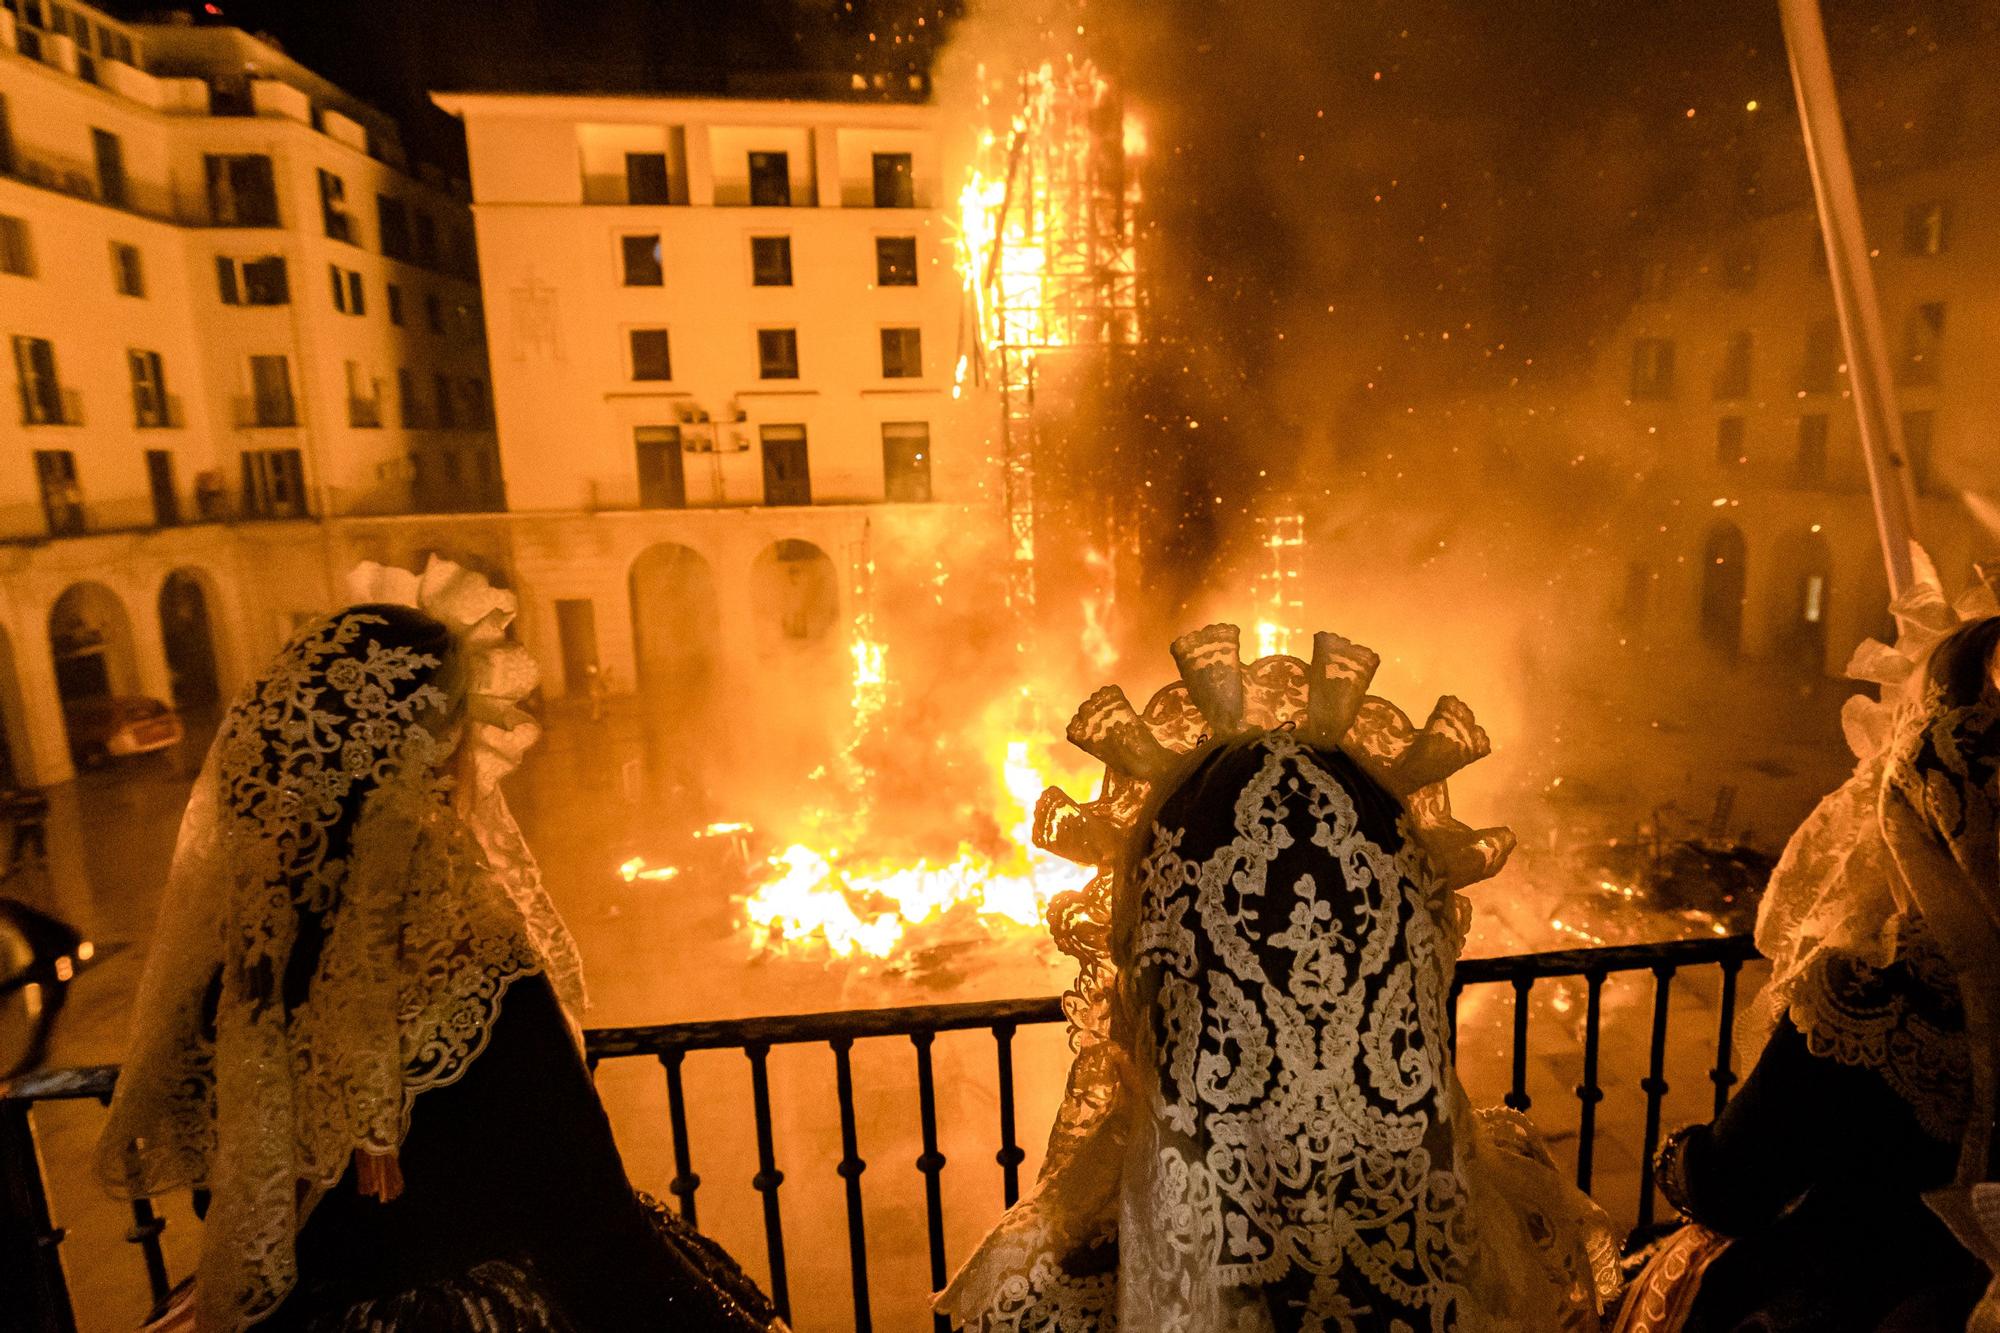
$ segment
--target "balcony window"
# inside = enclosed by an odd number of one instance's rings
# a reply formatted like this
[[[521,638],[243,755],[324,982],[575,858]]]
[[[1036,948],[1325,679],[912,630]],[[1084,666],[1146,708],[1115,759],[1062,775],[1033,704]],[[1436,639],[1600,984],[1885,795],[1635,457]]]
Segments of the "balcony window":
[[[242,456],[242,487],[244,512],[262,518],[294,518],[306,516],[307,510],[301,450],[295,448],[246,450]]]
[[[789,236],[760,236],[751,238],[753,285],[789,287],[793,284],[791,246]]]
[[[156,527],[170,527],[176,525],[182,520],[172,452],[153,448],[145,452],[150,495]]]
[[[249,358],[252,387],[249,418],[246,424],[261,427],[291,427],[297,424],[296,406],[290,381],[288,356],[282,355],[254,355]]]
[[[1674,346],[1671,340],[1660,338],[1642,338],[1635,341],[1632,354],[1630,396],[1635,400],[1664,400],[1672,397],[1674,373]]]
[[[759,378],[764,379],[799,379],[799,366],[796,330],[790,328],[760,329],[757,334],[759,360]]]
[[[777,424],[761,426],[760,433],[763,454],[764,502],[770,506],[800,506],[812,504],[806,429],[803,424]]]
[[[413,253],[409,211],[404,201],[393,196],[377,194],[378,236],[381,253],[386,257],[408,261]]]
[[[348,360],[344,366],[348,403],[348,416],[350,427],[367,429],[378,428],[382,425],[379,383],[356,361]]]
[[[640,504],[644,509],[685,508],[684,461],[679,426],[636,426],[634,437]]]
[[[317,172],[321,203],[324,234],[330,239],[354,244],[354,230],[351,218],[346,210],[344,178],[321,167]]]
[[[1747,462],[1745,451],[1745,417],[1732,415],[1718,418],[1716,432],[1716,462],[1723,467],[1733,467]]]
[[[68,420],[52,344],[46,339],[15,335],[12,344],[21,408],[21,419],[24,425],[66,424]]]
[[[111,242],[110,251],[115,290],[122,295],[143,298],[145,294],[142,257],[137,247],[119,242]]]
[[[624,286],[662,286],[664,281],[661,239],[658,234],[625,235],[621,240],[622,266],[622,281]]]
[[[1825,413],[1804,414],[1799,421],[1793,479],[1796,487],[1812,489],[1823,487],[1827,479],[1829,419]]]
[[[916,203],[915,196],[912,157],[910,153],[875,153],[872,157],[874,206],[878,208],[914,208]]]
[[[750,201],[753,206],[785,207],[791,204],[791,191],[788,154],[784,152],[753,152],[748,155],[750,186]]]
[[[51,536],[78,534],[85,530],[86,521],[74,453],[68,450],[35,450],[34,458],[38,484],[48,530]]]
[[[627,152],[625,158],[627,202],[634,205],[666,205],[671,203],[667,159],[663,152]]]
[[[123,208],[129,204],[128,184],[122,153],[122,144],[117,135],[94,127],[91,132],[99,198],[103,203]]]
[[[1747,398],[1750,392],[1752,373],[1753,337],[1749,331],[1739,331],[1732,334],[1725,346],[1714,380],[1714,399],[1729,400]]]
[[[885,481],[885,499],[891,502],[924,503],[932,499],[929,425],[925,422],[885,422],[881,428]]]
[[[1905,254],[1914,257],[1935,257],[1946,253],[1951,239],[1951,213],[1948,201],[1930,200],[1910,204],[1906,210],[1904,222],[1903,249]]]
[[[1945,323],[1945,305],[1941,302],[1928,302],[1916,306],[1905,320],[1902,372],[1902,383],[1914,386],[1935,385],[1938,379],[1942,339]]]
[[[913,327],[881,329],[880,338],[883,377],[892,379],[921,377],[921,330]]]
[[[278,226],[279,218],[274,173],[270,157],[262,154],[222,155],[209,154],[204,158],[210,222],[223,226]]]
[[[36,275],[29,226],[23,219],[9,215],[0,215],[0,274],[28,277]]]
[[[916,237],[912,236],[879,237],[875,240],[877,283],[881,287],[918,285]]]
[[[217,256],[216,263],[219,293],[222,303],[230,305],[283,305],[289,302],[288,278],[284,259],[279,256],[269,256],[253,260],[240,260],[225,256]]]
[[[668,330],[651,328],[629,330],[629,345],[632,379],[636,381],[666,381],[672,379]]]
[[[161,358],[157,352],[133,349],[127,351],[135,422],[137,428],[161,428],[172,425]]]
[[[348,314],[358,316],[365,314],[365,302],[362,276],[359,272],[343,269],[336,265],[329,265],[333,306],[336,310]]]
[[[398,284],[388,283],[386,287],[386,294],[388,317],[392,326],[401,327],[404,322],[402,290]]]

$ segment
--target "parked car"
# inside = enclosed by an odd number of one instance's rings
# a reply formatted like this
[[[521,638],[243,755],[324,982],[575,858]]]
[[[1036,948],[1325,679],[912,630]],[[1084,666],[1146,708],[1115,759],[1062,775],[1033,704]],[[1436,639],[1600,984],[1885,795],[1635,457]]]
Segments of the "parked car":
[[[113,758],[149,753],[175,745],[183,738],[183,728],[179,716],[170,706],[158,700],[140,696],[103,696],[66,702],[64,712],[72,753],[79,763],[91,765]]]

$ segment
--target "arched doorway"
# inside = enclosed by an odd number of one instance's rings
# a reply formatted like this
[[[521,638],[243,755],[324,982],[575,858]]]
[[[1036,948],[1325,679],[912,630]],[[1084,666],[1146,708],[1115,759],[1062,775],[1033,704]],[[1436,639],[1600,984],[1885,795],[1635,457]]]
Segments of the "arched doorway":
[[[1699,626],[1702,640],[1712,647],[1733,657],[1741,648],[1743,608],[1747,583],[1747,549],[1742,532],[1733,523],[1721,522],[1710,529],[1703,548],[1701,596]]]
[[[125,607],[115,592],[99,583],[83,582],[69,586],[55,601],[49,613],[49,633],[56,683],[74,749],[82,749],[72,728],[76,718],[96,701],[138,693],[139,689],[131,626]]]
[[[757,556],[751,571],[751,602],[760,637],[766,644],[783,645],[815,644],[823,641],[839,619],[839,584],[834,564],[822,549],[808,541],[788,539],[773,543]]]
[[[205,713],[213,710],[220,700],[221,686],[211,604],[203,576],[193,569],[179,569],[168,575],[160,590],[158,611],[174,706],[185,713]]]
[[[653,698],[684,700],[700,697],[712,683],[718,655],[720,615],[714,577],[708,564],[694,549],[664,542],[646,549],[634,560],[629,577],[635,663],[642,692]]]

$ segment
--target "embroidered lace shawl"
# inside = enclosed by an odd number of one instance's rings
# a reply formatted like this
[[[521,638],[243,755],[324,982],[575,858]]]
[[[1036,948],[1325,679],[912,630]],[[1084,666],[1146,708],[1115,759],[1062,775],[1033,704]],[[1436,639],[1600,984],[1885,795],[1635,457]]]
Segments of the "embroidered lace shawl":
[[[226,714],[187,806],[135,1009],[135,1032],[96,1157],[98,1176],[116,1195],[138,1198],[195,1186],[210,1191],[196,1291],[200,1328],[237,1330],[278,1306],[295,1283],[295,1232],[323,1192],[338,1182],[357,1152],[393,1154],[403,1139],[415,1097],[457,1078],[482,1049],[510,981],[543,971],[574,1014],[582,1002],[577,956],[496,784],[536,734],[515,705],[535,681],[532,659],[505,639],[514,599],[457,566],[435,560],[422,576],[365,565],[355,577],[360,603],[306,627]]]
[[[1103,797],[1083,808],[1053,790],[1042,800],[1042,845],[1091,851],[1108,872],[1078,900],[1051,909],[1058,940],[1086,964],[1070,1000],[1077,1055],[1041,1177],[954,1278],[937,1307],[966,1328],[985,1331],[1228,1333],[1285,1329],[1593,1329],[1615,1252],[1602,1213],[1557,1173],[1519,1116],[1473,1114],[1451,1068],[1447,998],[1468,912],[1454,885],[1496,870],[1510,843],[1503,830],[1472,831],[1450,819],[1442,779],[1487,748],[1464,705],[1446,699],[1421,733],[1389,704],[1366,695],[1374,654],[1331,635],[1320,635],[1313,664],[1277,657],[1239,668],[1234,627],[1214,626],[1175,643],[1184,682],[1160,691],[1141,719],[1114,689],[1092,697],[1070,734],[1109,765]]]

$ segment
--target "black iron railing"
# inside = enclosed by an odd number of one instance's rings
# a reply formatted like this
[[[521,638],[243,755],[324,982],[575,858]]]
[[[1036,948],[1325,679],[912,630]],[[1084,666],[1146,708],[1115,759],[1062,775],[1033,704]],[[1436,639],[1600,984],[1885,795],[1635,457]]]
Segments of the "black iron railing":
[[[740,1049],[748,1060],[758,1168],[750,1183],[761,1197],[771,1296],[788,1319],[792,1309],[780,1192],[786,1177],[777,1160],[768,1060],[774,1046],[824,1045],[833,1057],[842,1156],[830,1168],[844,1183],[854,1329],[872,1330],[867,1241],[851,1056],[856,1041],[907,1037],[914,1051],[922,1151],[914,1164],[923,1177],[929,1272],[933,1291],[946,1284],[947,1269],[939,1124],[931,1047],[939,1033],[986,1029],[995,1040],[999,1150],[1005,1204],[1017,1202],[1025,1153],[1017,1139],[1013,1041],[1021,1027],[1061,1022],[1060,1001],[1050,998],[861,1010],[740,1020],[591,1030],[586,1043],[593,1070],[605,1060],[652,1058],[663,1066],[675,1173],[669,1188],[689,1224],[698,1224],[698,1188],[682,1064],[691,1051]],[[1580,1103],[1576,1179],[1586,1191],[1593,1185],[1604,984],[1613,974],[1650,972],[1654,977],[1646,1067],[1642,1163],[1650,1163],[1658,1147],[1667,1081],[1668,1001],[1672,982],[1683,969],[1714,966],[1721,970],[1715,1061],[1708,1074],[1718,1112],[1736,1081],[1732,1043],[1739,972],[1756,953],[1747,935],[1464,960],[1452,996],[1455,1024],[1459,993],[1470,987],[1509,986],[1514,994],[1507,1106],[1529,1110],[1530,994],[1538,980],[1580,980],[1586,992],[1581,1064],[1574,1093]],[[0,1087],[0,1286],[27,1294],[24,1328],[34,1333],[72,1333],[75,1324],[60,1252],[64,1232],[53,1224],[32,1124],[32,1110],[41,1101],[108,1100],[117,1078],[116,1066],[99,1066],[33,1075]],[[144,1200],[134,1203],[127,1239],[138,1247],[152,1293],[163,1297],[171,1281],[159,1239],[165,1224]],[[1653,1190],[1642,1180],[1635,1222],[1644,1227],[1654,1219]]]

